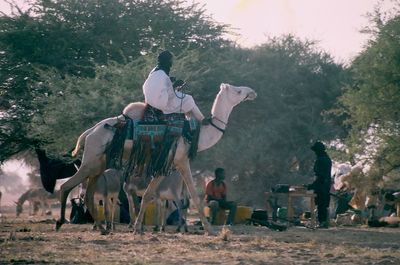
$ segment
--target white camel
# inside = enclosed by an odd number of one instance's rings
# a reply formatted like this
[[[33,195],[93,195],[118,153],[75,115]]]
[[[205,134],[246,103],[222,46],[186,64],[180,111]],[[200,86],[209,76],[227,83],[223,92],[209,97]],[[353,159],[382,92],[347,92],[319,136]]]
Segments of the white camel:
[[[114,131],[107,128],[103,125],[108,124],[112,126],[116,124],[121,117],[113,117],[103,120],[84,132],[78,139],[76,148],[73,153],[77,153],[83,141],[85,142],[84,150],[81,167],[70,179],[61,186],[61,211],[60,218],[57,222],[56,229],[59,229],[65,221],[65,210],[67,197],[70,190],[88,178],[100,175],[105,169],[105,152],[106,148],[111,142],[114,135]],[[242,86],[235,86],[227,84],[220,84],[220,90],[213,104],[211,112],[211,121],[209,125],[202,125],[200,131],[198,146],[198,152],[206,150],[216,144],[221,138],[226,128],[229,116],[234,106],[244,101],[256,99],[257,94],[251,88]],[[187,186],[189,194],[200,215],[200,218],[208,234],[213,234],[212,228],[205,216],[202,208],[202,203],[197,194],[191,172],[188,154],[189,146],[182,137],[178,141],[176,152],[173,161],[176,168],[181,174]],[[151,199],[154,195],[154,192],[163,177],[155,177],[150,183],[142,200],[141,210],[135,224],[135,231],[141,230],[144,214],[144,210]],[[134,120],[140,120],[144,112],[145,104],[140,102],[130,104],[125,108],[123,113]],[[129,155],[133,145],[132,142],[127,142],[124,147],[124,154],[125,158]],[[94,205],[87,205],[89,209]]]

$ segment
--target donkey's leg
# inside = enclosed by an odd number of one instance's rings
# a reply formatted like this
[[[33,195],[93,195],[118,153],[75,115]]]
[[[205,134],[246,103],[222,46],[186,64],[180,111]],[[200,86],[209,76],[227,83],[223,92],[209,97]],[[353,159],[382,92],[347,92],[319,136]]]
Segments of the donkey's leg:
[[[207,220],[204,214],[203,208],[203,204],[198,195],[197,194],[192,176],[188,158],[176,164],[178,170],[181,174],[187,186],[190,197],[192,198],[196,208],[197,208],[202,222],[205,229],[209,235],[213,235],[215,234],[210,224]]]
[[[128,227],[133,229],[135,221],[139,213],[140,205],[139,199],[137,193],[138,188],[135,184],[135,178],[139,176],[140,177],[142,177],[143,173],[143,166],[139,166],[135,168],[133,173],[127,178],[127,180],[124,185],[123,188],[126,194],[128,200],[129,208],[130,222]]]
[[[162,203],[158,195],[154,197],[154,202],[156,207],[155,216],[155,225],[153,229],[154,232],[160,231],[161,220],[160,219],[162,214],[161,213],[161,203]]]
[[[132,197],[133,197],[130,192],[126,192],[127,197],[128,201],[129,209],[130,222],[129,225],[130,228],[133,228],[134,222],[136,217],[135,212],[136,206],[135,208],[134,202]]]
[[[111,230],[114,231],[115,231],[116,227],[115,222],[115,212],[117,208],[118,197],[118,193],[114,193],[110,201],[110,205],[111,221]]]
[[[28,210],[28,214],[29,216],[33,215],[34,209],[34,203],[30,201],[28,203],[28,208],[29,206]],[[23,204],[21,204],[21,209],[23,209]]]
[[[103,227],[102,222],[103,220],[101,215],[100,217],[100,212],[98,211],[99,201],[100,200],[96,200],[96,204],[94,199],[95,195],[97,179],[102,176],[100,175],[101,176],[96,176],[92,178],[89,178],[85,198],[85,204],[87,207],[94,220],[95,226],[99,229],[101,234],[104,235],[108,234],[110,232]],[[106,195],[105,197],[103,193],[101,197],[99,198],[103,200],[103,205],[104,213],[105,215],[106,207],[105,209],[106,199]]]
[[[181,214],[182,218],[181,220],[184,227],[184,231],[187,233],[188,232],[188,228],[187,223],[188,223],[187,219],[187,215],[190,204],[190,199],[188,196],[186,188],[184,193],[183,191],[183,194],[180,201],[181,203],[181,210],[180,214]]]
[[[165,232],[166,220],[167,204],[168,203],[167,200],[160,200],[160,217],[161,231],[164,232]]]
[[[41,204],[42,210],[42,214],[40,215],[45,216],[46,215],[46,211],[48,207],[48,203],[47,205],[46,201],[42,201]]]
[[[140,205],[137,195],[133,186],[132,185],[134,184],[129,184],[132,182],[128,182],[124,184],[123,188],[127,197],[129,209],[130,220],[129,227],[132,228],[133,228],[136,217],[138,215],[139,211]]]
[[[86,206],[87,210],[94,221],[92,229],[93,231],[99,229],[100,231],[100,223],[97,222],[97,208],[100,204],[100,200],[102,200],[103,199],[91,192],[89,188],[89,192],[87,189],[86,192],[86,193],[84,197],[84,205]],[[92,205],[88,202],[93,201]],[[90,204],[90,206],[89,207],[86,205]]]
[[[104,206],[105,208],[106,228],[107,231],[113,231],[115,230],[114,219],[115,211],[117,203],[118,193],[108,193],[105,199],[106,203]]]
[[[160,176],[153,178],[149,184],[142,198],[141,206],[140,209],[139,214],[136,220],[134,228],[134,234],[138,231],[143,232],[143,221],[144,215],[146,208],[151,200],[154,198],[156,189],[157,189],[162,180],[163,180],[164,176]]]
[[[179,232],[180,232],[182,225],[183,225],[182,220],[182,211],[183,205],[181,200],[179,196],[176,196],[174,201],[177,208],[178,214],[178,225],[176,231]]]
[[[112,203],[111,199],[111,195],[110,194],[106,194],[104,197],[104,214],[106,226],[106,230],[108,234],[109,233],[111,229],[111,215],[112,217],[111,208]]]

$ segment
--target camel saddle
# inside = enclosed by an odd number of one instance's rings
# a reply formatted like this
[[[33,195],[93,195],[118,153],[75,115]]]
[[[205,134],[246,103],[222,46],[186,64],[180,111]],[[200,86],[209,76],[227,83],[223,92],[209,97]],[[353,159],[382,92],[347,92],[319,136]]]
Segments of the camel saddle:
[[[147,104],[145,108],[143,116],[140,121],[134,121],[126,117],[123,119],[119,120],[117,124],[113,126],[113,129],[121,130],[126,129],[126,139],[128,140],[149,142],[154,148],[154,144],[164,141],[165,137],[175,137],[184,136],[187,140],[191,141],[194,132],[199,129],[199,124],[195,119],[187,120],[183,113],[178,113],[164,114],[162,111]]]
[[[184,124],[186,119],[184,113],[179,113],[165,114],[160,110],[153,107],[147,104],[145,108],[142,120],[136,123],[133,123],[133,130],[128,130],[132,132],[132,138],[128,134],[128,139],[132,139],[135,141],[139,140],[149,142],[153,145],[152,146],[156,143],[163,141],[165,137],[178,137],[182,135]]]

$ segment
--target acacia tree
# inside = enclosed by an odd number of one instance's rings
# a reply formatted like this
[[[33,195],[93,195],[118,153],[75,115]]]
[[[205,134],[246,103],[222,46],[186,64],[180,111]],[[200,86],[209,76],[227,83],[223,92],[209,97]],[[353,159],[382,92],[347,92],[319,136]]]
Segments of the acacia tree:
[[[30,1],[26,12],[11,3],[14,13],[10,16],[1,13],[0,20],[0,109],[3,113],[0,117],[0,162],[28,147],[33,142],[28,132],[31,119],[47,102],[35,99],[49,92],[35,83],[40,82],[38,69],[55,68],[61,76],[69,75],[94,78],[97,65],[107,64],[111,61],[122,63],[128,63],[147,53],[155,52],[165,46],[177,53],[183,49],[203,49],[208,47],[226,45],[223,39],[227,27],[212,21],[196,3],[188,4],[183,1],[167,0],[134,1],[130,0],[89,0],[85,1],[71,0],[62,1],[48,0]]]
[[[371,181],[375,183],[382,181],[382,176],[387,175],[398,178],[398,172],[400,165],[400,90],[400,1],[396,1],[397,5],[390,13],[383,13],[379,7],[370,15],[371,26],[364,31],[372,36],[366,48],[354,61],[351,66],[352,80],[347,85],[344,93],[340,100],[340,108],[336,111],[340,115],[347,116],[346,124],[351,129],[347,142],[353,159],[366,159],[370,161],[374,168]]]

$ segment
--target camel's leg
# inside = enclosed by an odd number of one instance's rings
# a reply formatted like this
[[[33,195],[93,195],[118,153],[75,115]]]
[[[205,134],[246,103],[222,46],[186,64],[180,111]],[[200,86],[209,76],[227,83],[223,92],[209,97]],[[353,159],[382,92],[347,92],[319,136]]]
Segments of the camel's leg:
[[[65,183],[61,185],[60,192],[61,211],[60,215],[60,219],[57,221],[56,226],[56,230],[59,230],[64,223],[65,221],[65,213],[67,197],[68,197],[70,191],[75,187],[86,180],[89,176],[91,172],[91,168],[87,164],[83,164],[75,174],[67,181]],[[100,160],[98,161],[93,161],[90,163],[98,163],[99,166],[102,162]],[[93,205],[93,201],[92,199],[92,203]]]
[[[196,208],[197,208],[202,222],[205,229],[209,235],[213,235],[215,234],[210,224],[207,220],[204,214],[203,208],[203,204],[198,195],[197,194],[192,176],[188,159],[184,160],[186,161],[180,161],[180,163],[176,165],[178,170],[181,174],[187,186],[190,197],[192,198]]]
[[[104,171],[105,163],[105,157],[104,153],[106,145],[111,141],[113,136],[113,132],[104,128],[101,126],[96,126],[92,132],[86,136],[85,142],[84,153],[82,159],[82,163],[77,172],[66,182],[61,186],[60,193],[61,211],[60,218],[56,224],[56,230],[60,230],[59,229],[65,221],[65,214],[66,202],[68,195],[73,188],[82,183],[91,176],[100,175]],[[93,204],[93,199],[92,202],[88,202]]]
[[[155,192],[162,180],[163,180],[164,176],[159,176],[154,178],[153,178],[149,184],[142,198],[139,214],[135,222],[134,231],[135,234],[138,231],[143,232],[143,221],[144,215],[146,208],[151,200],[154,198]]]
[[[89,213],[91,213],[93,218],[99,214],[97,209],[98,203],[95,206],[94,199],[94,195],[97,187],[96,186],[98,179],[101,175],[99,174],[100,175],[93,176],[89,176],[89,177],[86,182],[87,182],[85,198],[85,204],[89,211]],[[103,206],[104,204],[104,197],[103,199]]]

